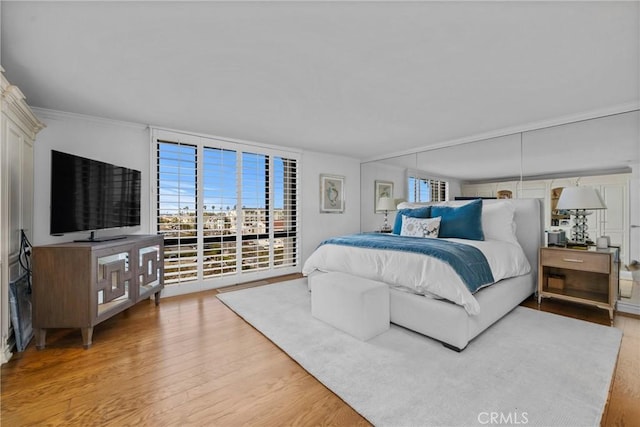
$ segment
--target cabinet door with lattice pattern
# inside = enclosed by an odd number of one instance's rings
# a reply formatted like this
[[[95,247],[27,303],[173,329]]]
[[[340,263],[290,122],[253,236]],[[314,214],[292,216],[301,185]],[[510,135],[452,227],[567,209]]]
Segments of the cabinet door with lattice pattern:
[[[97,294],[93,300],[95,305],[95,315],[99,322],[103,318],[109,317],[111,312],[115,310],[119,311],[125,306],[132,305],[135,301],[135,296],[132,291],[133,277],[133,267],[131,263],[133,250],[130,248],[118,248],[116,251],[97,254],[96,258],[96,285],[94,290]]]
[[[138,250],[137,278],[138,288],[138,300],[159,292],[163,286],[163,261],[162,238],[158,237],[157,241],[151,244],[141,246]]]

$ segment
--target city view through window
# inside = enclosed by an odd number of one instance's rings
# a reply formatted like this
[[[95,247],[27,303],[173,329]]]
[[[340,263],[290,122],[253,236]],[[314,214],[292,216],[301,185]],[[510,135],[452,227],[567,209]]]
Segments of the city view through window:
[[[295,266],[297,259],[297,211],[296,206],[297,160],[257,153],[239,152],[232,150],[158,141],[158,189],[157,212],[158,231],[165,235],[165,284],[196,280],[200,277],[207,278],[236,274],[243,271],[253,271]]]

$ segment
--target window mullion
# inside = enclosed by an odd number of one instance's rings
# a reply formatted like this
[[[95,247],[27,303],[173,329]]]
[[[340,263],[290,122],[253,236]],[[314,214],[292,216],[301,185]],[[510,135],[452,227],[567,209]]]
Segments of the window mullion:
[[[269,253],[269,267],[271,270],[274,266],[274,250],[275,246],[274,229],[275,207],[275,165],[274,156],[268,156],[268,175],[265,180],[265,191],[268,191],[268,196],[266,199],[267,206],[268,224],[267,223],[268,231]]]
[[[197,277],[200,282],[203,278],[203,272],[204,246],[203,231],[204,223],[203,208],[204,190],[203,186],[204,180],[204,151],[202,142],[199,142],[196,150],[196,205],[195,209],[196,227],[197,251]]]
[[[242,247],[243,243],[242,236],[242,225],[244,220],[243,216],[242,207],[243,194],[242,190],[243,176],[243,150],[237,150],[236,155],[236,162],[237,166],[236,175],[236,199],[235,210],[236,220],[235,224],[236,246],[236,272],[237,276],[242,276],[242,265],[243,261],[242,256]]]

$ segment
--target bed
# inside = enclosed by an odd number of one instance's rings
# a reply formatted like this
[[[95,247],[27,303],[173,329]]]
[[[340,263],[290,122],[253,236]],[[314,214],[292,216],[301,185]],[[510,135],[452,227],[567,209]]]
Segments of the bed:
[[[480,204],[484,240],[461,239],[451,227],[455,222],[443,222],[439,231],[446,239],[423,239],[427,240],[443,240],[471,245],[485,252],[484,246],[501,247],[495,240],[514,241],[513,252],[517,252],[516,247],[520,248],[525,265],[506,271],[499,271],[491,283],[480,284],[477,291],[467,290],[456,274],[441,277],[439,271],[451,268],[443,259],[428,262],[435,264],[438,271],[427,270],[417,264],[417,254],[397,253],[389,258],[382,257],[383,250],[376,248],[355,248],[329,242],[318,247],[305,263],[302,272],[311,282],[319,275],[330,272],[339,272],[382,282],[389,286],[391,322],[438,340],[448,347],[461,352],[471,340],[517,306],[535,291],[537,280],[538,250],[543,240],[542,214],[540,201],[536,199],[500,200],[452,201],[429,206],[444,206],[452,211],[470,208],[470,204]],[[409,216],[425,205],[401,206],[407,209],[397,211]],[[496,268],[491,251],[486,257],[493,272]],[[466,220],[457,224],[463,229],[470,222]],[[403,239],[400,235],[379,240]],[[439,281],[434,285],[430,284],[432,279]],[[521,264],[520,260],[511,264]]]

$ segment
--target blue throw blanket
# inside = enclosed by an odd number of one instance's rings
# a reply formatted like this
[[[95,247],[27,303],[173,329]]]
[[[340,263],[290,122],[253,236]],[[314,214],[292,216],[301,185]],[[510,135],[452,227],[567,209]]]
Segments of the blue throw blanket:
[[[489,265],[483,253],[475,247],[456,242],[438,239],[401,236],[383,233],[363,233],[336,237],[325,240],[319,245],[331,244],[376,249],[400,251],[422,254],[436,258],[450,265],[460,277],[472,294],[485,285],[493,283],[494,279]]]

